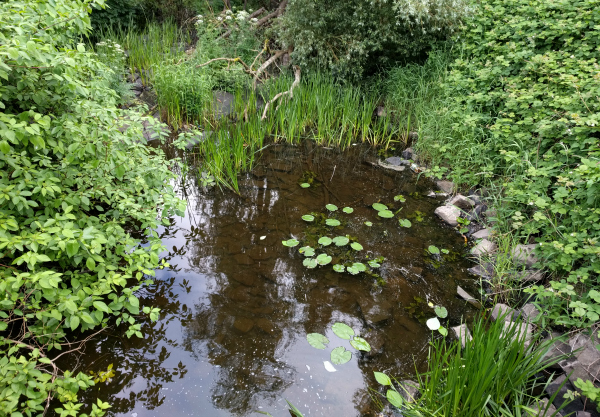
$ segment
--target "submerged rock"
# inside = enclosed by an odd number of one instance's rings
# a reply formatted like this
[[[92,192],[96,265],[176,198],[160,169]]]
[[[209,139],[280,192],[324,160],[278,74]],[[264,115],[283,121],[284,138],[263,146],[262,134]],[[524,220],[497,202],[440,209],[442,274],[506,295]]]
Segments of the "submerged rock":
[[[233,325],[235,328],[243,333],[246,333],[250,331],[254,326],[254,321],[246,317],[237,317],[235,320]]]
[[[468,302],[472,305],[477,308],[481,308],[481,303],[476,299],[467,293],[462,287],[458,286],[457,287],[457,295],[461,298]]]
[[[389,302],[385,301],[378,301],[371,298],[365,297],[358,300],[359,305],[364,318],[367,323],[372,324],[376,324],[383,321],[387,320],[392,317],[392,306]]]

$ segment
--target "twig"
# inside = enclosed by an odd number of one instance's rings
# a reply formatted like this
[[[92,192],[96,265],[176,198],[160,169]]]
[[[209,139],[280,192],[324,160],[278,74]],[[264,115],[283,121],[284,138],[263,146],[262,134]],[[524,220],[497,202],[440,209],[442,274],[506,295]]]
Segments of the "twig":
[[[273,99],[266,103],[261,120],[266,119],[267,113],[269,106],[279,99],[281,97],[285,95],[289,94],[290,98],[293,98],[293,91],[295,87],[300,83],[301,72],[299,67],[295,65],[295,79],[291,87],[288,91],[278,93]]]
[[[281,56],[287,52],[289,52],[285,50],[282,50],[278,51],[266,61],[256,70],[253,82],[253,90],[256,90],[256,84],[261,73],[274,62]]]
[[[262,7],[260,8],[248,16],[249,19],[255,18],[267,10],[263,7]]]
[[[284,11],[287,5],[288,0],[284,0],[275,11],[269,14],[257,22],[256,25],[257,28],[262,26],[266,24],[268,21],[281,15]]]

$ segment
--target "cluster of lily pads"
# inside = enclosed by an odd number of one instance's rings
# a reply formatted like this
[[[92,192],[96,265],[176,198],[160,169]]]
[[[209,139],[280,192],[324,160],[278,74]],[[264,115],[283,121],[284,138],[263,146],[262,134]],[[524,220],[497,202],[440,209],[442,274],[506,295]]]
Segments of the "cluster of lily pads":
[[[355,335],[355,331],[349,326],[340,322],[333,323],[332,329],[335,335],[345,340],[349,340],[352,347],[359,351],[371,352],[371,345],[363,338]],[[352,353],[344,348],[342,345],[333,349],[330,354],[331,364],[340,365],[347,363],[352,357]],[[330,341],[327,337],[319,333],[311,333],[306,336],[308,343],[317,349],[324,350]],[[326,368],[329,366],[325,363]]]
[[[448,335],[448,330],[443,326],[441,324],[438,318],[445,319],[448,315],[447,309],[442,306],[435,306],[431,303],[429,303],[430,307],[433,307],[436,317],[431,318],[426,321],[426,324],[429,329],[433,331],[437,331],[444,336]]]

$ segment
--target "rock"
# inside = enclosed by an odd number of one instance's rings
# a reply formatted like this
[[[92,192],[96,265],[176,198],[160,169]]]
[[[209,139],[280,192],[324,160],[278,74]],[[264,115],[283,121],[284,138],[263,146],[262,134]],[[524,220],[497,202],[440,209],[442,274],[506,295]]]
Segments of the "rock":
[[[389,165],[398,166],[406,165],[410,165],[410,161],[399,157],[390,157],[386,159],[383,162]]]
[[[600,377],[600,351],[597,349],[592,340],[588,339],[583,347],[580,351],[576,352],[576,356],[579,362],[586,370],[590,375],[589,379],[596,378]]]
[[[487,210],[487,206],[484,204],[480,204],[475,207],[475,208],[467,217],[469,221],[474,222],[482,222],[483,220],[483,213]]]
[[[378,302],[369,297],[365,297],[358,300],[363,316],[366,322],[370,324],[376,324],[383,321],[390,319],[392,316],[392,306],[388,301]]]
[[[444,221],[448,224],[453,227],[458,225],[458,219],[461,215],[460,209],[455,206],[447,205],[436,208],[434,213]]]
[[[413,147],[408,147],[410,148],[406,148],[402,153],[402,158],[409,160],[414,160],[414,158],[415,154],[413,149],[411,148]]]
[[[497,245],[494,243],[486,239],[481,239],[483,240],[478,241],[476,245],[476,246],[471,249],[471,254],[475,256],[481,256],[486,255],[492,253],[497,249]]]
[[[575,417],[592,417],[592,414],[590,412],[582,411],[577,411],[575,415]]]
[[[409,140],[414,141],[416,141],[418,138],[418,132],[412,131],[410,131],[408,135]]]
[[[375,115],[378,117],[386,117],[387,113],[385,107],[383,106],[377,106],[375,111]]]
[[[532,244],[524,245],[520,244],[515,246],[511,252],[513,260],[516,264],[521,265],[525,265],[528,269],[533,267],[535,263],[539,262],[539,258],[537,258],[533,252],[537,244]]]
[[[580,393],[582,401],[584,402],[590,403],[591,400],[583,395],[579,389],[575,387],[575,383],[579,378],[583,381],[590,380],[594,380],[595,376],[591,375],[588,369],[584,368],[580,362],[576,361],[570,366],[565,368],[565,372],[569,380],[575,389]]]
[[[369,343],[371,347],[371,351],[367,355],[372,356],[382,352],[385,344],[385,336],[383,332],[379,331],[371,331],[364,337]]]
[[[475,239],[485,239],[489,237],[490,237],[491,233],[490,234],[490,229],[486,228],[484,228],[472,234],[472,238]]]
[[[526,323],[518,321],[504,321],[504,327],[503,334],[514,331],[513,336],[513,341],[520,341],[524,340],[524,348],[528,347],[531,341],[533,334],[533,325]]]
[[[526,303],[521,309],[522,317],[526,322],[531,322],[533,323],[537,321],[537,319],[541,314],[541,313],[534,304],[530,303]]]
[[[472,340],[472,337],[469,330],[466,325],[467,324],[461,324],[460,326],[456,326],[451,328],[458,340],[460,340],[463,350],[466,346],[466,342]]]
[[[420,386],[417,382],[410,380],[400,380],[401,389],[398,391],[403,398],[406,402],[411,403],[415,402],[418,398],[420,393],[419,390]]]
[[[475,193],[470,193],[468,196],[469,200],[470,199],[477,205],[481,204],[483,201],[481,196]]]
[[[405,170],[406,167],[403,165],[395,165],[389,164],[384,161],[380,161],[378,164],[379,166],[383,168],[401,172]],[[392,158],[387,158],[390,159]]]
[[[497,303],[493,308],[491,314],[491,315],[495,322],[498,319],[503,316],[505,321],[511,321],[515,313],[514,310],[505,304],[501,303]]]
[[[430,191],[427,195],[427,197],[434,198],[447,197],[448,195],[447,193]]]
[[[546,361],[556,361],[555,365],[551,365],[551,369],[558,370],[562,370],[562,371],[571,365],[573,361],[567,360],[568,358],[572,358],[572,349],[568,344],[561,340],[555,340],[554,342],[543,358],[545,362]],[[560,336],[560,334],[556,333],[544,339],[544,343],[552,339],[558,339]]]
[[[453,193],[455,186],[454,182],[448,181],[437,181],[436,184],[439,189],[443,192],[449,194]]]
[[[472,200],[460,194],[458,194],[452,198],[447,204],[449,205],[453,205],[461,209],[465,210],[469,210],[475,206],[475,202]]]
[[[543,417],[562,416],[558,413],[556,409],[552,403],[548,404],[548,399],[541,399],[539,403],[531,407],[535,414],[531,415],[534,417]]]
[[[544,277],[544,272],[540,270],[526,270],[517,274],[518,279],[519,279],[524,282],[533,282],[533,281],[537,282],[543,279]]]
[[[254,321],[248,318],[244,317],[237,317],[235,320],[233,325],[235,328],[243,333],[246,333],[250,331],[254,326]]]
[[[555,407],[560,408],[564,402],[569,402],[564,397],[568,390],[574,391],[574,389],[569,381],[567,380],[566,375],[560,375],[545,387],[546,392],[551,398],[556,393],[553,403]],[[583,409],[583,404],[580,399],[576,397],[575,400],[566,405],[561,411],[566,414],[574,413]]]
[[[497,217],[497,211],[494,209],[489,209],[484,212],[485,217],[489,220],[494,221]]]
[[[263,331],[268,334],[274,334],[277,329],[273,322],[265,318],[259,318],[256,322],[256,326],[258,327]]]
[[[401,273],[405,276],[404,277],[414,283],[418,282],[422,279],[422,275],[423,269],[419,267],[411,266],[407,267],[404,267],[400,268]]]
[[[237,264],[246,266],[254,264],[254,260],[247,254],[245,253],[240,253],[233,256]]]
[[[477,308],[481,308],[481,305],[479,301],[468,294],[462,287],[458,286],[457,287],[457,295],[461,298],[465,300],[475,307]]]
[[[483,264],[479,264],[467,270],[470,273],[474,275],[480,276],[486,279],[491,279],[494,271],[492,263],[487,262],[482,265]]]

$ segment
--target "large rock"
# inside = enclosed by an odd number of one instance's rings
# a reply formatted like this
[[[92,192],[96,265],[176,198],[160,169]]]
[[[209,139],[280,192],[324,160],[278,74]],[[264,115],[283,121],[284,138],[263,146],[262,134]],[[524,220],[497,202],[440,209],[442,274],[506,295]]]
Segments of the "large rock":
[[[539,258],[535,256],[534,251],[537,245],[533,244],[524,245],[520,244],[515,246],[511,252],[512,257],[514,262],[518,265],[523,265],[527,268],[532,268],[535,263],[539,262]]]
[[[490,229],[486,228],[485,228],[476,232],[471,235],[473,239],[485,239],[489,237],[490,237],[491,234]]]
[[[505,321],[511,321],[515,314],[514,310],[507,305],[502,303],[497,303],[492,310],[491,315],[494,321],[498,320],[499,318],[503,317]]]
[[[378,302],[369,297],[365,297],[358,300],[363,316],[366,322],[372,325],[390,319],[392,316],[392,306],[389,302],[385,301]]]
[[[497,245],[494,243],[486,239],[481,239],[483,240],[478,241],[476,245],[476,246],[471,249],[471,254],[475,256],[482,256],[487,255],[492,253],[497,249]]]
[[[520,341],[524,340],[524,348],[527,348],[531,342],[533,335],[533,325],[519,321],[511,322],[513,321],[504,321],[504,327],[503,334],[508,334],[512,333],[512,337],[514,341]]]
[[[410,160],[403,159],[399,157],[390,157],[382,161],[386,164],[396,166],[410,165]]]
[[[403,165],[395,165],[387,163],[386,161],[379,161],[378,165],[382,167],[383,168],[401,172],[405,170],[406,167]],[[390,159],[392,158],[387,158]]]
[[[479,264],[472,267],[467,270],[471,274],[479,276],[486,279],[491,279],[494,273],[494,267],[492,263],[488,262],[484,262],[483,264]]]
[[[466,346],[467,341],[473,340],[469,330],[466,325],[467,324],[461,324],[460,326],[456,326],[451,328],[458,340],[460,340],[463,350]]]
[[[536,405],[530,406],[534,413],[531,417],[551,417],[562,416],[562,414],[558,413],[556,407],[552,403],[548,404],[548,399],[542,399]]]
[[[408,148],[406,148],[402,153],[402,158],[407,159],[405,160],[410,160],[415,158],[415,154],[414,150],[410,147]]]
[[[477,308],[480,308],[481,306],[480,302],[476,299],[467,293],[462,287],[458,286],[457,287],[457,295],[472,305]]]
[[[452,181],[437,181],[436,184],[437,186],[442,192],[450,194],[454,191],[455,185]]]
[[[475,202],[472,200],[460,194],[458,194],[452,198],[448,203],[449,205],[453,205],[460,208],[461,209],[465,210],[469,210],[475,206]]]
[[[250,331],[254,326],[254,322],[252,319],[244,317],[237,317],[234,322],[233,326],[238,330],[243,333],[246,333]]]
[[[575,397],[574,401],[570,402],[564,397],[568,390],[574,391],[574,388],[568,380],[567,381],[566,375],[561,375],[545,387],[546,394],[551,397],[556,393],[553,403],[557,408],[561,407],[564,403],[568,403],[561,411],[566,414],[576,413],[578,411],[583,410],[583,404],[579,397]]]
[[[453,227],[458,225],[458,221],[457,219],[461,216],[461,212],[459,208],[455,206],[449,205],[445,205],[437,208],[434,213],[444,221],[448,224]]]
[[[517,274],[517,278],[523,282],[537,282],[543,279],[544,277],[544,272],[540,270],[526,270]]]
[[[521,311],[522,317],[525,321],[534,323],[535,322],[536,322],[541,313],[534,304],[530,303],[526,303],[521,309]]]

